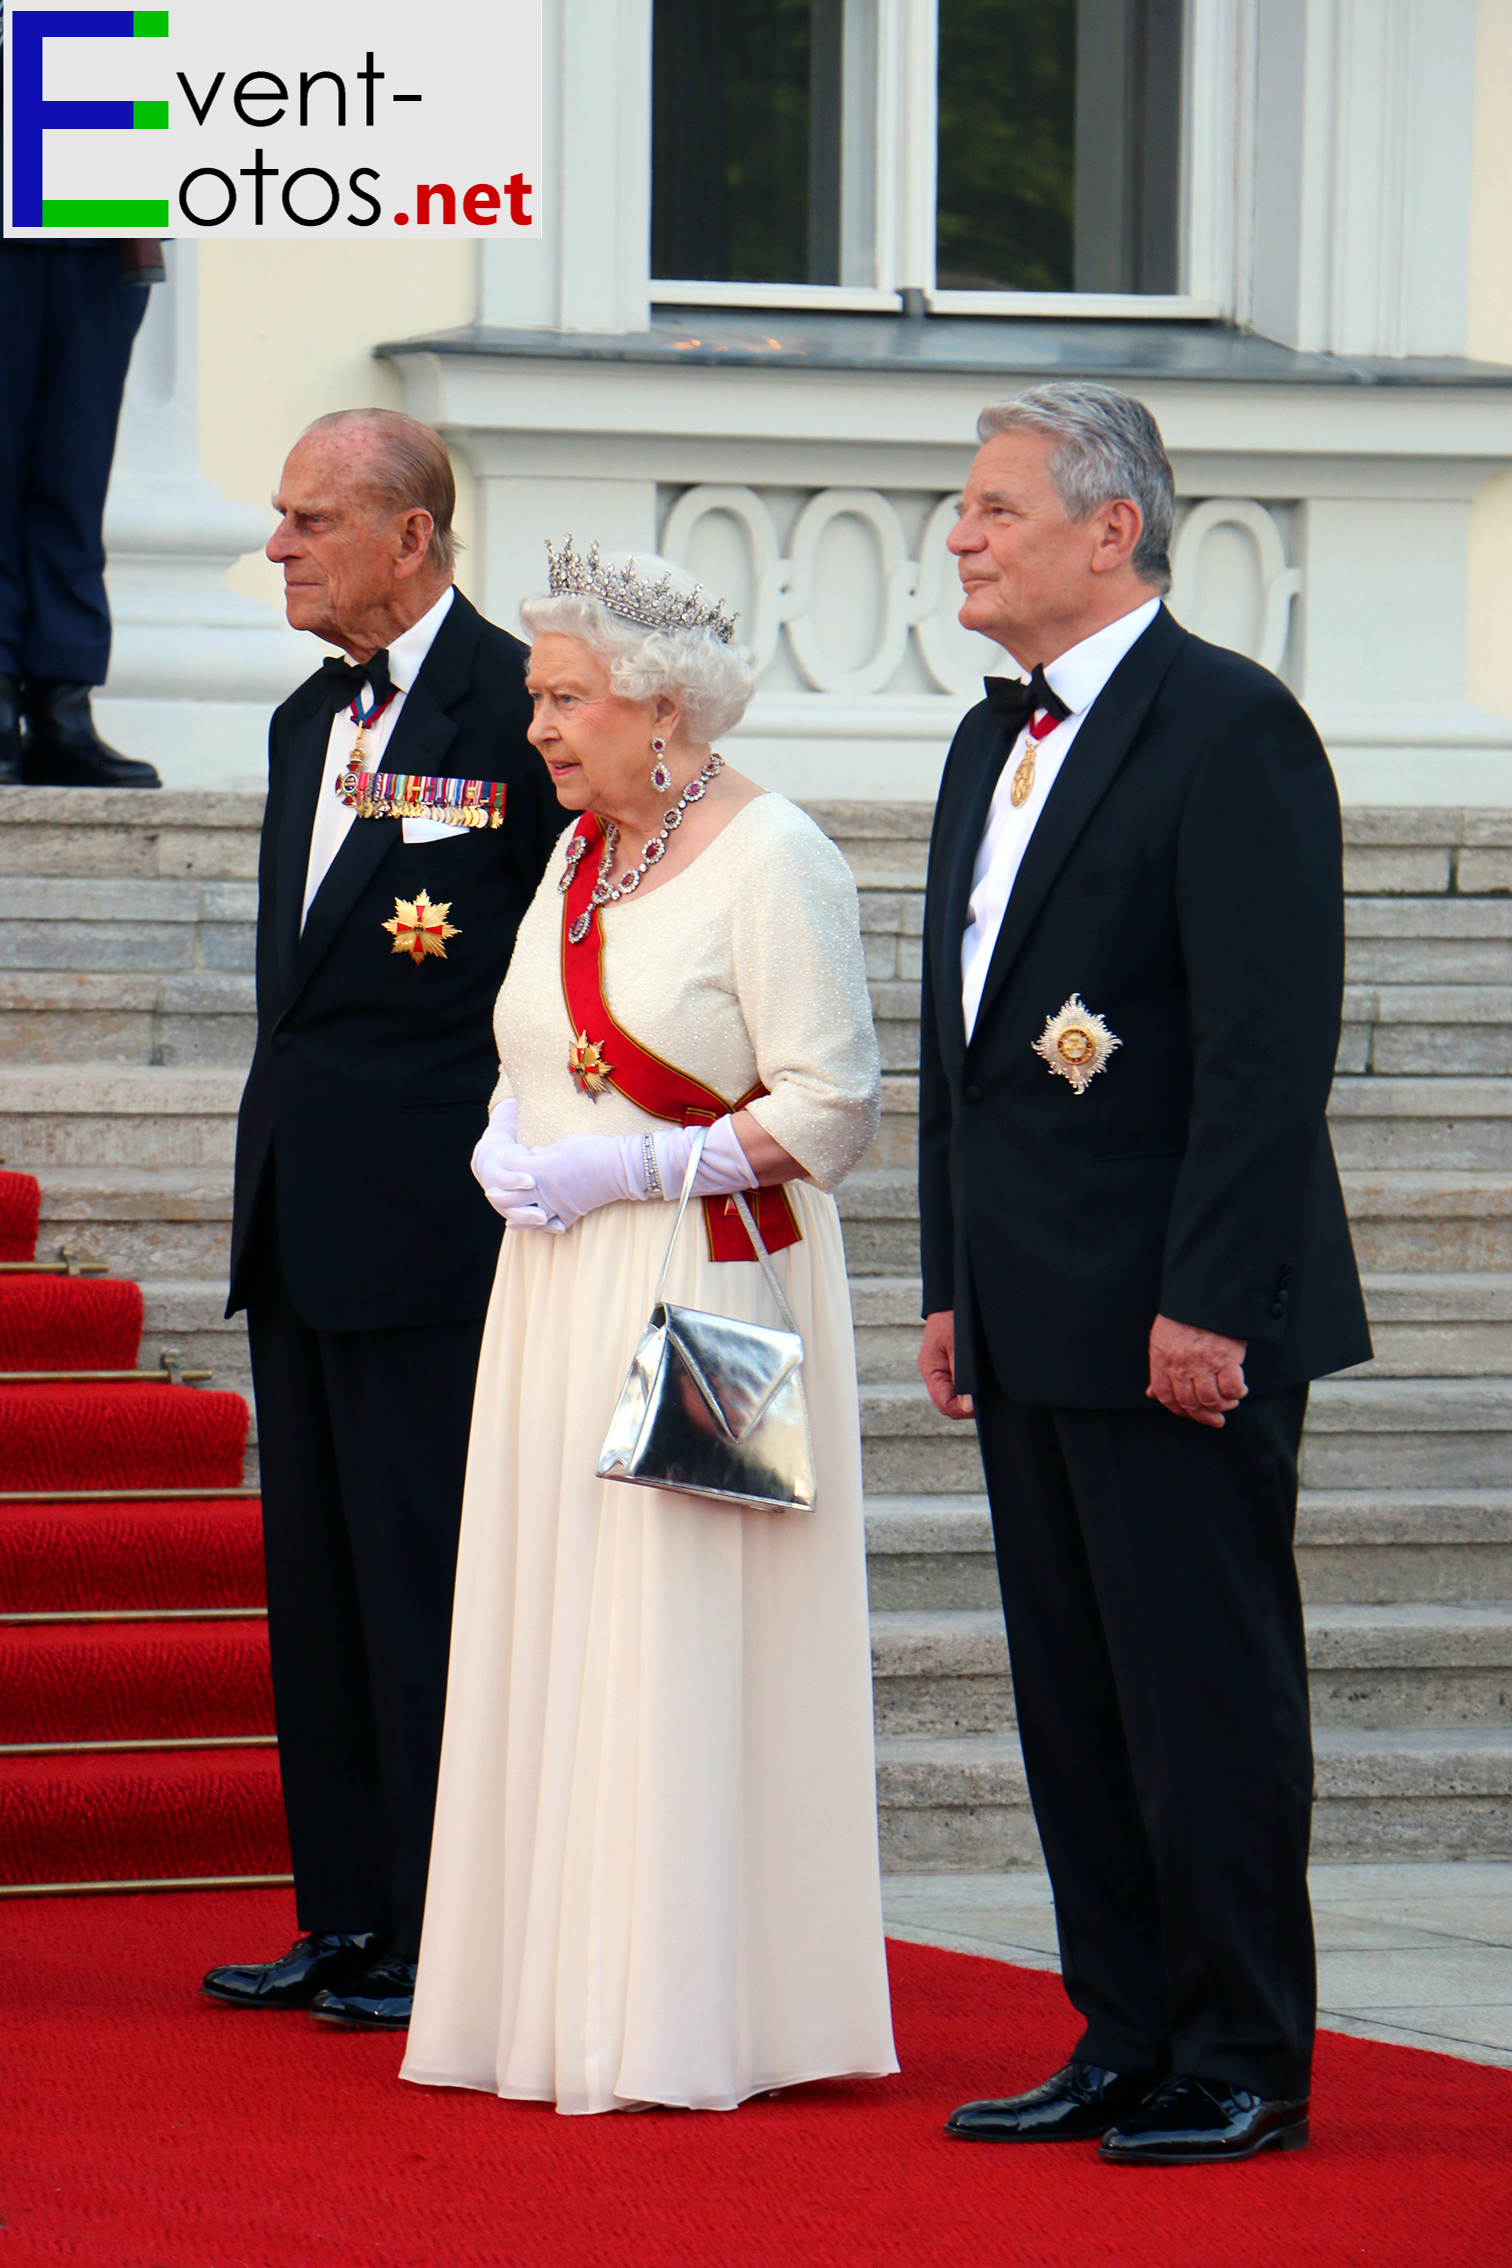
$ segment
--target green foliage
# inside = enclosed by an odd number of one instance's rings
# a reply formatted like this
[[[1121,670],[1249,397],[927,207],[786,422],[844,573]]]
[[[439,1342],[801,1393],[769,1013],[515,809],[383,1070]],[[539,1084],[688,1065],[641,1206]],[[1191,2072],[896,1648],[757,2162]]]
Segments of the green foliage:
[[[937,238],[937,282],[941,288],[1069,291],[1074,287],[1076,0],[940,0]]]

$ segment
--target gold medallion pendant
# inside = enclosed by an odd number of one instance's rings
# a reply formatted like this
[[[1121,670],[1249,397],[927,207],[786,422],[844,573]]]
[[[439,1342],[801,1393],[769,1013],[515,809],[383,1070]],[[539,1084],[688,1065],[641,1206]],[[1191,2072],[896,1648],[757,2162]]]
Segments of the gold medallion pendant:
[[[447,958],[444,941],[462,932],[445,918],[450,913],[450,901],[432,904],[422,890],[412,901],[396,897],[396,916],[380,925],[394,937],[393,954],[408,954],[418,966],[429,956]]]
[[[567,1065],[576,1088],[596,1101],[600,1093],[607,1089],[613,1068],[606,1060],[599,1044],[588,1039],[585,1032],[579,1032],[569,1046]]]
[[[1061,1010],[1047,1020],[1043,1033],[1032,1045],[1053,1073],[1067,1080],[1078,1095],[1084,1092],[1091,1079],[1104,1069],[1112,1053],[1124,1044],[1109,1029],[1101,1016],[1086,1009],[1079,994],[1073,993]]]
[[[1029,747],[1016,768],[1011,782],[1010,795],[1012,806],[1016,809],[1021,808],[1033,792],[1036,772],[1036,745],[1032,738]]]

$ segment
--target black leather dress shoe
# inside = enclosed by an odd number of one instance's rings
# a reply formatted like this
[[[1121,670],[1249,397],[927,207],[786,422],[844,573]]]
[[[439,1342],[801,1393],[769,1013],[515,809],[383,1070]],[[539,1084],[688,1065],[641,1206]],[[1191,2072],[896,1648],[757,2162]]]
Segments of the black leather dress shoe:
[[[160,789],[160,776],[149,762],[125,757],[101,739],[93,723],[89,685],[58,679],[30,679],[23,697],[28,731],[23,746],[24,778],[28,784],[143,789]]]
[[[1309,2139],[1309,2101],[1268,2099],[1228,2083],[1183,2076],[1170,2078],[1139,2110],[1121,2119],[1103,2138],[1098,2155],[1109,2163],[1171,2165],[1242,2161],[1268,2149],[1293,2150],[1307,2147]]]
[[[1074,2060],[1041,2085],[1015,2097],[966,2103],[951,2114],[944,2131],[956,2138],[987,2142],[1083,2141],[1098,2138],[1141,2105],[1160,2083],[1160,2072],[1126,2076],[1107,2068]]]
[[[340,1988],[366,1973],[387,1942],[376,1934],[324,1933],[302,1936],[285,1956],[267,1963],[216,1967],[206,1974],[201,1989],[208,1996],[231,2006],[307,2010],[323,1988]]]
[[[20,682],[14,674],[0,671],[0,785],[22,784],[24,780],[20,695]]]
[[[322,1990],[311,2005],[310,2014],[319,2021],[343,2027],[370,2030],[407,2030],[411,2019],[417,1963],[389,1957],[375,1963],[349,1987]]]

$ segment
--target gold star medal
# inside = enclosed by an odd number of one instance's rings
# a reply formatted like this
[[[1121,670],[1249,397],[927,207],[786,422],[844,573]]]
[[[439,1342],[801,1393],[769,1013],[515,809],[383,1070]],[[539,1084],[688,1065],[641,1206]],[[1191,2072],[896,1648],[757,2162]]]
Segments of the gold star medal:
[[[568,1050],[568,1068],[576,1088],[596,1101],[599,1095],[608,1088],[613,1067],[606,1060],[599,1044],[588,1039],[585,1030],[576,1034]]]
[[[1078,994],[1073,994],[1057,1015],[1048,1018],[1043,1033],[1032,1045],[1053,1073],[1066,1079],[1078,1095],[1084,1092],[1091,1079],[1104,1069],[1112,1053],[1124,1043],[1109,1030],[1102,1017],[1087,1010]]]
[[[394,954],[408,954],[418,966],[428,956],[447,958],[444,941],[461,933],[445,917],[450,913],[450,901],[432,904],[422,890],[412,902],[396,896],[396,916],[380,925],[394,937]]]

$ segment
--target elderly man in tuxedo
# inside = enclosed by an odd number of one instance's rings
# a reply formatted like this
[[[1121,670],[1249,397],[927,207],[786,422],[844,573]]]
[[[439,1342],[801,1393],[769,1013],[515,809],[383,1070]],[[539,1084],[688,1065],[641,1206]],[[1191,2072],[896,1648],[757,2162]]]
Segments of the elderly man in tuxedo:
[[[246,1307],[259,1422],[270,1641],[282,1779],[302,1937],[281,1959],[212,1969],[204,1991],[241,2008],[307,2008],[330,2021],[378,2029],[407,2025],[417,1958],[441,1738],[458,1529],[475,1373],[502,1228],[469,1171],[497,1072],[491,1010],[560,821],[544,765],[529,744],[524,646],[483,620],[453,583],[453,477],[439,437],[410,418],[371,409],[325,417],[304,435],[285,464],[268,556],[283,567],[289,622],[340,649],[275,712],[259,874],[256,1048],[239,1115],[229,1313]]]
[[[1055,1898],[1065,1986],[1086,2027],[1068,2066],[1025,2095],[962,2105],[948,2123],[958,2138],[1010,2142],[1101,2137],[1102,2155],[1123,2164],[1226,2160],[1305,2144],[1316,1985],[1307,1880],[1312,1768],[1304,1631],[1293,1549],[1299,1446],[1310,1380],[1370,1355],[1361,1293],[1325,1117],[1342,1009],[1342,828],[1332,771],[1311,723],[1278,677],[1183,630],[1163,607],[1174,483],[1156,424],[1142,405],[1101,386],[1060,384],[988,410],[952,540],[965,593],[959,619],[1003,646],[1015,667],[962,722],[942,777],[927,883],[920,1115],[926,1387],[946,1417],[976,1420],[991,1506],[1024,1761]]]

